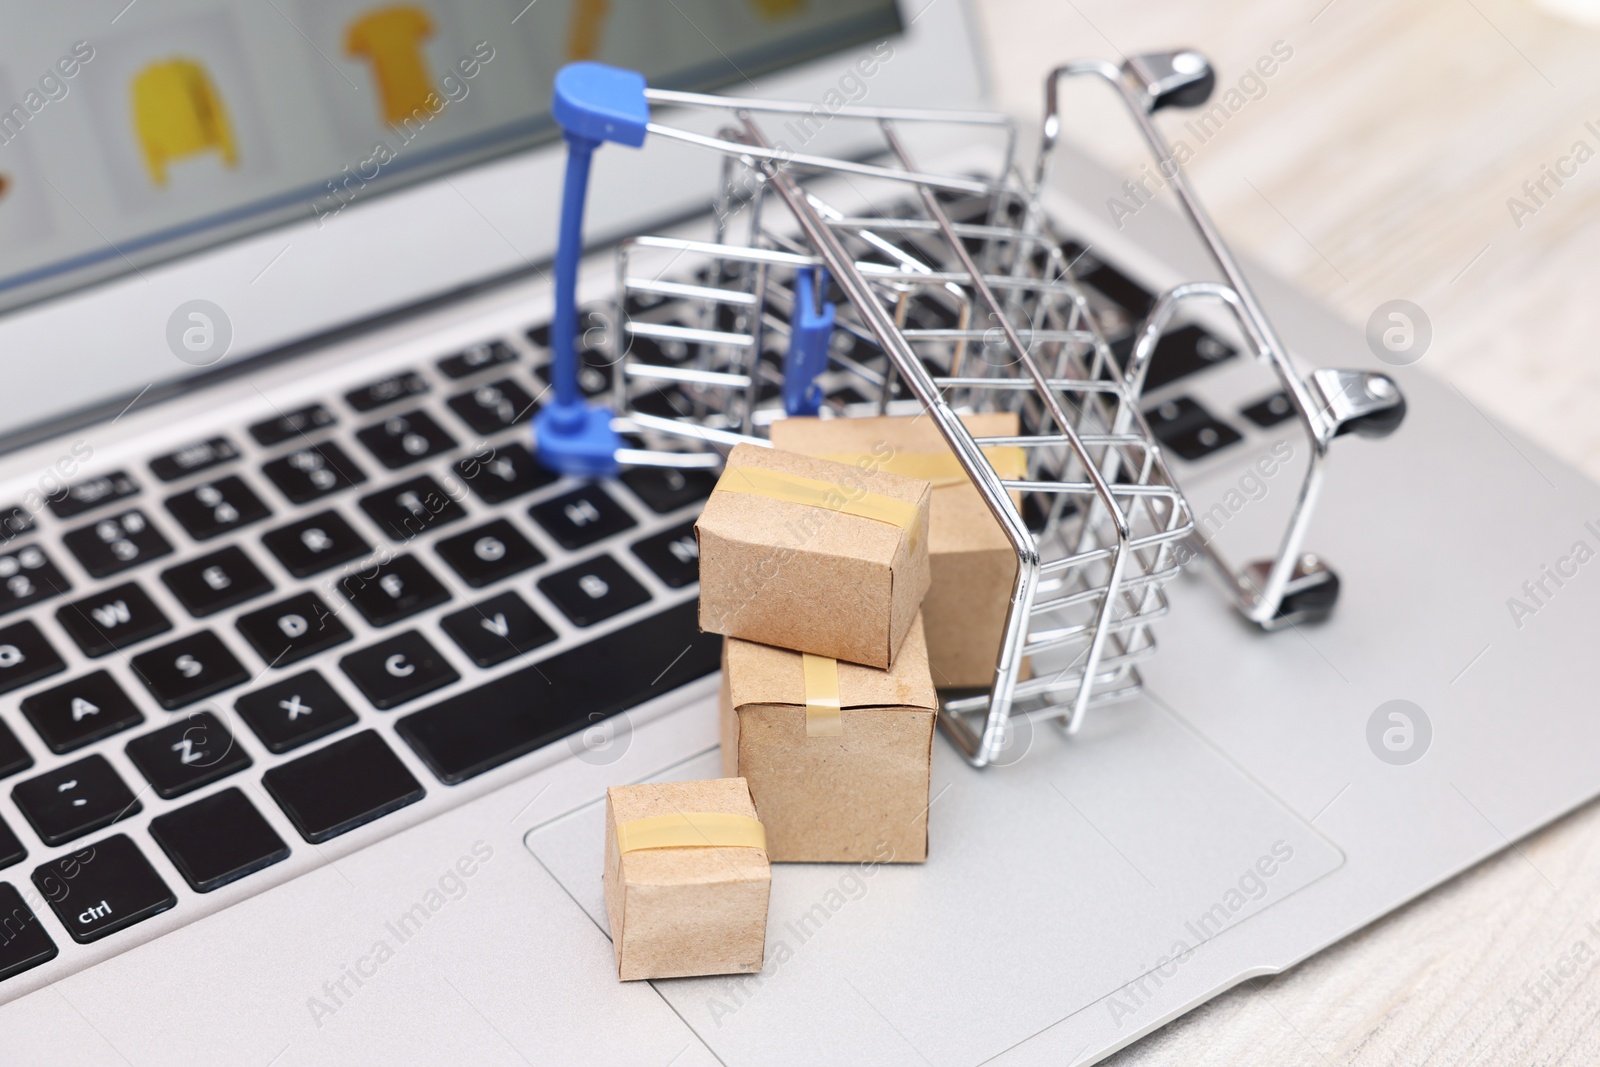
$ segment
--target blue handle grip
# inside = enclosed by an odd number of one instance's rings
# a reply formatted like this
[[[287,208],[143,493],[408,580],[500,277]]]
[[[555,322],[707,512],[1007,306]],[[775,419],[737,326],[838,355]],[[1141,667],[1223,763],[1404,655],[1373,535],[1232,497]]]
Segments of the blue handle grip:
[[[835,322],[835,305],[818,301],[818,294],[826,290],[828,279],[826,270],[821,267],[799,271],[796,276],[789,348],[785,360],[782,392],[786,413],[791,416],[814,416],[821,410],[822,390],[816,379],[827,368],[830,342]]]

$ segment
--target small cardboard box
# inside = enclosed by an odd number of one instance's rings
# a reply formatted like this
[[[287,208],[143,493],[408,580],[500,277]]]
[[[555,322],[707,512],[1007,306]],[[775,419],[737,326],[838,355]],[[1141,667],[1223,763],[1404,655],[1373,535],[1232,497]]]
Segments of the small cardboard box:
[[[888,668],[910,629],[929,585],[928,538],[931,489],[928,481],[752,445],[738,445],[730,452],[725,470],[695,526],[700,550],[699,623],[706,631],[881,668]]]
[[[922,607],[930,665],[936,685],[941,688],[988,687],[992,682],[1017,568],[1016,552],[975,486],[963,474],[936,423],[928,417],[867,417],[843,419],[791,418],[773,423],[770,439],[781,449],[843,461],[860,455],[866,463],[875,460],[886,471],[933,473],[929,549],[931,584]],[[975,436],[1014,436],[1020,431],[1014,412],[965,415],[962,420]],[[1020,451],[992,449],[989,456],[1006,477],[1021,475]]]
[[[921,619],[916,620],[892,668],[885,671],[733,639],[724,643],[721,723],[723,772],[747,779],[767,834],[768,854],[774,862],[923,862],[927,858],[931,755],[937,700],[928,667]]]
[[[755,808],[745,779],[724,779],[611,787],[607,792],[607,827],[604,884],[607,912],[621,981],[756,972],[763,966],[771,868],[765,848],[752,846],[761,839]],[[694,841],[722,844],[685,844]]]

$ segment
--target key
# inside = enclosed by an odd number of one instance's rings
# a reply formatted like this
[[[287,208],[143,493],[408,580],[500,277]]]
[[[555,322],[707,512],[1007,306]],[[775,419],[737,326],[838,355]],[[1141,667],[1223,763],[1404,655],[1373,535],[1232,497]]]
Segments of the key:
[[[118,834],[95,843],[91,847],[40,866],[34,871],[33,880],[71,936],[79,943],[87,944],[167,910],[176,905],[176,898],[128,835]]]
[[[490,667],[554,640],[557,634],[520,596],[508,591],[464,610],[444,617],[441,621],[442,628],[479,667]]]
[[[235,703],[235,709],[270,752],[276,754],[288,751],[356,723],[358,717],[317,671],[312,670],[277,682],[262,689],[241,695]]]
[[[58,518],[65,519],[76,517],[102,505],[134,496],[141,490],[138,483],[122,470],[73,484],[63,492],[50,498],[49,505],[52,511]]]
[[[144,717],[137,707],[107,671],[101,670],[26,697],[20,702],[20,708],[46,745],[57,754],[69,752],[143,722]]]
[[[683,588],[698,581],[699,548],[692,521],[635,543],[631,547],[635,555],[670,588]]]
[[[249,433],[263,447],[273,447],[286,441],[335,424],[336,420],[332,413],[320,404],[314,404],[249,426]]]
[[[166,499],[166,508],[195,541],[206,541],[262,520],[272,513],[236,474],[210,482],[203,482],[188,491]]]
[[[47,846],[55,846],[77,838],[139,812],[142,806],[102,755],[93,754],[17,784],[12,791],[13,801]]]
[[[516,361],[518,357],[515,351],[501,339],[472,346],[462,352],[439,360],[437,365],[440,372],[450,379],[457,380],[486,369],[505,365]]]
[[[24,620],[0,630],[0,693],[8,692],[65,670],[65,663],[33,622]],[[0,745],[0,768],[4,767],[3,745]]]
[[[375,732],[367,729],[265,772],[262,784],[306,840],[317,845],[417,801],[425,795],[425,789]]]
[[[11,866],[26,858],[28,852],[17,836],[4,822],[0,820],[0,869]],[[12,932],[7,921],[8,913],[0,912],[0,951],[3,951],[5,937]],[[0,973],[0,979],[5,976]]]
[[[486,504],[497,504],[555,482],[559,476],[543,467],[525,446],[514,443],[505,443],[482,449],[477,454],[457,461],[453,466],[454,473]]]
[[[33,766],[34,760],[10,729],[0,720],[0,778],[8,777]]]
[[[582,392],[587,396],[593,397],[608,393],[612,386],[614,358],[608,349],[584,348],[578,354],[578,383]],[[552,384],[553,374],[551,363],[545,362],[536,368],[535,375],[546,385]]]
[[[392,375],[345,394],[345,401],[358,412],[368,412],[409,397],[425,394],[430,390],[427,382],[413,370]]]
[[[339,582],[340,591],[374,627],[384,627],[450,600],[450,592],[413,556],[401,555],[356,574],[348,575]]]
[[[468,585],[479,588],[543,563],[546,557],[506,520],[498,519],[461,534],[437,542],[434,549]]]
[[[264,465],[262,471],[291,503],[301,505],[364,482],[368,477],[339,445],[330,440],[300,448]]]
[[[263,536],[263,542],[294,577],[305,578],[358,558],[367,553],[371,548],[339,513],[332,511],[325,511],[269,532]]]
[[[398,719],[397,732],[442,782],[454,785],[719,669],[722,639],[698,632],[696,604],[688,602]]]
[[[360,503],[363,510],[396,542],[406,542],[429,530],[466,518],[466,511],[430,476],[420,476],[361,498]]]
[[[231,787],[151,820],[149,832],[188,884],[198,893],[208,893],[281,861],[290,854],[290,849],[238,788]]]
[[[130,760],[162,799],[171,799],[249,767],[252,761],[246,752],[236,744],[231,733],[213,711],[198,710],[177,721],[129,742],[125,750]]]
[[[264,661],[274,667],[284,667],[352,639],[351,632],[315,593],[304,592],[257,611],[240,616],[236,624],[240,632]]]
[[[1197,326],[1189,325],[1165,333],[1158,341],[1152,354],[1146,373],[1144,391],[1150,392],[1172,382],[1226,361],[1238,355],[1236,349]]]
[[[373,455],[389,469],[399,469],[453,448],[457,443],[432,417],[422,410],[413,411],[392,416],[377,424],[358,431],[357,436]]]
[[[387,710],[459,680],[459,675],[417,631],[406,631],[378,644],[347,655],[340,660],[340,666],[373,705],[380,710]]]
[[[1144,412],[1153,433],[1160,442],[1186,460],[1194,461],[1241,440],[1242,436],[1230,426],[1216,419],[1197,402],[1188,397],[1179,397]]]
[[[564,549],[575,550],[637,525],[630,515],[598,485],[592,484],[533,506],[528,512]]]
[[[134,509],[109,517],[65,534],[62,540],[94,578],[104,578],[172,552],[172,546],[161,533],[151,526],[142,512]]]
[[[163,571],[161,575],[163,581],[188,611],[196,617],[204,617],[258,596],[272,592],[274,587],[252,560],[239,547],[231,545],[218,551]]]
[[[161,705],[168,710],[174,710],[249,680],[248,672],[221,640],[211,631],[199,631],[134,657],[129,663]]]
[[[169,453],[152,458],[149,465],[153,473],[163,482],[170,482],[217,467],[238,458],[240,454],[238,447],[227,438],[219,436],[190,444]]]
[[[1240,414],[1258,427],[1269,428],[1295,416],[1295,408],[1286,394],[1280,391],[1272,394],[1255,403],[1241,409]]]
[[[0,982],[53,959],[59,954],[59,950],[16,888],[9,883],[0,882],[0,915],[5,916],[6,938],[0,941]]]
[[[1090,285],[1126,311],[1135,319],[1142,319],[1155,303],[1155,297],[1150,291],[1115,268],[1103,263],[1084,247],[1074,242],[1067,242],[1061,250],[1077,279]]]
[[[7,544],[16,538],[33,531],[35,527],[33,516],[25,509],[19,505],[0,507],[0,545]]]
[[[72,585],[39,547],[30,545],[9,553],[0,553],[0,614],[8,612],[68,592]]]
[[[611,557],[603,555],[539,580],[538,587],[576,626],[587,627],[648,601],[649,593]]]
[[[690,504],[700,504],[709,496],[716,483],[716,476],[707,471],[654,467],[637,467],[625,471],[620,475],[622,482],[653,511],[659,514],[671,512]]]
[[[143,589],[135,583],[127,583],[100,592],[95,595],[68,604],[57,610],[56,619],[88,657],[100,657],[172,629],[170,621]]]
[[[585,336],[598,343],[603,340],[603,333],[598,332],[606,329],[609,319],[607,311],[598,306],[579,308],[579,327],[575,342],[580,347],[585,347]],[[549,349],[553,322],[545,322],[530,328],[525,336],[539,349]]]
[[[533,397],[513,380],[508,378],[480,385],[473,389],[450,398],[447,402],[450,408],[479,435],[487,435],[511,428],[531,418],[536,407]]]

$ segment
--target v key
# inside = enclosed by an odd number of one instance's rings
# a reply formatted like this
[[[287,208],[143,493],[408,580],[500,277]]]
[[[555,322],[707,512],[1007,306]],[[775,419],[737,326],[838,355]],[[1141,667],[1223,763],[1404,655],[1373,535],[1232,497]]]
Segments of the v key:
[[[464,610],[444,617],[441,621],[443,629],[479,667],[490,667],[554,640],[557,634],[515,592],[506,592]]]

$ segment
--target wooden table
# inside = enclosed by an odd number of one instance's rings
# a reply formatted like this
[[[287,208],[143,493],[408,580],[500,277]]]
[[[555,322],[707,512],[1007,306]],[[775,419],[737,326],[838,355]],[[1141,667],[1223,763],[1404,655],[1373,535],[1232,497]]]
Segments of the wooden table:
[[[1176,111],[1161,119],[1172,137],[1186,137],[1194,151],[1189,170],[1225,234],[1243,252],[1296,282],[1359,325],[1384,301],[1402,297],[1420,305],[1432,321],[1433,342],[1421,365],[1455,384],[1471,401],[1596,478],[1600,470],[1600,173],[1600,32],[1517,0],[1207,0],[974,0],[999,105],[1022,115],[1041,112],[1043,74],[1062,59],[1192,46],[1208,54],[1219,74],[1218,93],[1238,87],[1237,108],[1202,140]],[[1284,975],[1237,988],[1110,1060],[1116,1064],[1251,1065],[1572,1064],[1600,1064],[1600,807],[1590,805]],[[1069,132],[1131,178],[1146,157],[1111,106],[1075,113]],[[1240,77],[1277,47],[1273,76],[1240,85]]]

